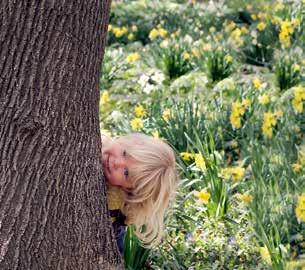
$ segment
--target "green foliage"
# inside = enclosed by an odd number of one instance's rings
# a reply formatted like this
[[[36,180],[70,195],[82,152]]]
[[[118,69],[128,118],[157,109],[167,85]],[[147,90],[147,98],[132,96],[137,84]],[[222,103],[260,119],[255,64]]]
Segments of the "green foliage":
[[[153,104],[152,103],[150,115],[154,116],[150,118],[151,124],[151,128],[158,130],[161,137],[166,139],[176,150],[179,153],[187,149],[190,143],[187,138],[188,137],[195,138],[195,133],[193,132],[198,132],[203,139],[206,133],[205,121],[205,117],[204,113],[200,110],[200,106],[197,100],[194,98],[192,99],[179,101],[172,99],[168,101],[162,106],[157,102]],[[169,119],[164,119],[162,116],[163,111],[170,108],[171,110],[171,114]]]
[[[149,255],[150,250],[142,247],[139,241],[135,235],[134,233],[134,229],[132,226],[128,226],[124,241],[124,257],[125,269],[130,270],[138,270],[143,269]]]
[[[156,67],[160,68],[167,76],[171,80],[183,75],[192,70],[194,65],[190,57],[189,50],[189,46],[184,44],[178,40],[174,40],[166,46],[162,48],[157,45],[153,47],[151,52],[154,59],[154,63]]]
[[[207,52],[206,58],[206,63],[207,69],[210,79],[214,82],[221,80],[227,77],[231,74],[233,73],[233,57],[225,50],[220,47],[215,50],[214,50]]]
[[[278,38],[277,39],[278,34],[274,26],[269,22],[262,22],[266,24],[266,28],[262,31],[256,29],[259,24],[252,22],[249,30],[252,35],[248,35],[245,39],[245,43],[242,48],[241,51],[245,62],[251,64],[261,66],[270,66],[273,59],[274,52],[274,48]]]
[[[296,56],[292,57],[287,55],[285,57],[278,59],[274,66],[274,71],[276,75],[277,81],[279,88],[283,91],[296,85],[301,81],[301,67],[298,63]]]
[[[115,3],[111,23],[113,27],[128,28],[121,37],[116,37],[113,28],[109,33],[109,41],[112,45],[107,47],[101,80],[103,93],[108,90],[110,100],[102,99],[100,112],[101,128],[108,129],[114,135],[137,131],[162,138],[172,145],[176,152],[181,179],[175,204],[166,217],[166,230],[162,243],[151,250],[145,250],[139,245],[130,228],[125,240],[125,260],[127,269],[295,269],[301,269],[305,252],[305,222],[295,213],[298,196],[305,193],[304,169],[305,161],[305,125],[304,50],[304,3],[297,1],[289,2],[253,1],[230,1],[222,5],[220,1],[211,5],[205,2],[167,1],[126,1]],[[146,113],[140,116],[135,114],[135,106],[142,106]],[[136,61],[126,61],[134,53],[140,54]],[[127,39],[130,32],[134,34],[133,39]],[[131,123],[138,120],[138,127]],[[153,29],[156,35],[150,35]]]

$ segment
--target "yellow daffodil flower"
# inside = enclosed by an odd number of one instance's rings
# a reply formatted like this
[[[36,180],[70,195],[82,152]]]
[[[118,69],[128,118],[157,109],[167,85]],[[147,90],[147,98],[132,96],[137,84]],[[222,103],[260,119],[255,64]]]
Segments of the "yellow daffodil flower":
[[[264,117],[263,121],[262,130],[263,133],[266,137],[271,138],[273,135],[273,128],[276,124],[277,123],[277,119],[274,113],[268,112],[266,113],[264,113]]]
[[[263,22],[261,22],[257,24],[256,28],[260,31],[262,31],[266,29],[266,24]]]
[[[195,157],[195,163],[196,167],[204,171],[205,169],[206,171],[206,166],[205,161],[201,153],[196,153],[194,157]]]
[[[136,25],[132,25],[131,29],[133,33],[134,32],[137,32],[138,29]]]
[[[211,195],[207,190],[206,188],[205,188],[200,191],[194,191],[193,193],[195,197],[197,197],[199,203],[208,204],[209,200],[211,196]]]
[[[156,29],[154,28],[150,31],[149,36],[149,37],[151,40],[155,40],[159,35],[159,31]]]
[[[259,104],[266,105],[270,103],[270,99],[269,95],[265,94],[264,94],[258,97],[259,103]]]
[[[182,55],[182,58],[185,60],[189,60],[191,56],[190,55],[188,52],[184,52]]]
[[[248,193],[250,192],[246,192],[242,194],[238,193],[236,196],[238,200],[246,204],[250,203],[253,199],[253,196]]]
[[[109,101],[109,92],[107,91],[103,91],[101,98],[101,101],[100,101],[102,105],[104,105],[108,103]]]
[[[136,61],[140,59],[140,55],[137,53],[132,53],[128,55],[126,59],[127,62],[130,63],[136,62]]]
[[[233,59],[233,57],[231,55],[227,54],[226,56],[225,54],[224,61],[229,64],[232,63]]]
[[[242,167],[238,166],[234,167],[231,167],[225,168],[221,170],[221,175],[224,179],[228,180],[232,178],[232,180],[236,182],[240,181],[244,177],[245,171],[246,170]]]
[[[260,90],[262,86],[262,84],[259,78],[254,78],[252,81],[253,85],[255,89]]]
[[[132,119],[130,123],[133,130],[139,130],[143,128],[143,123],[141,118],[136,118]]]
[[[171,115],[170,109],[166,109],[165,111],[164,109],[162,116],[165,121],[168,121],[170,119]]]
[[[134,111],[136,117],[141,118],[145,117],[147,114],[143,106],[141,105],[137,105],[139,106],[135,106]]]
[[[193,159],[194,155],[192,153],[186,152],[181,152],[180,155],[181,158],[186,161],[191,161]]]
[[[295,163],[293,164],[292,165],[293,170],[295,173],[299,173],[301,171],[302,167],[303,166],[299,163]]]
[[[265,245],[264,247],[260,247],[260,254],[262,258],[267,264],[271,265],[271,257],[268,249]]]
[[[197,58],[201,57],[200,56],[200,53],[198,49],[196,48],[192,48],[192,50],[191,51],[193,56]]]
[[[305,193],[301,194],[303,195],[298,196],[298,199],[297,204],[295,210],[295,212],[297,217],[300,221],[305,222]]]

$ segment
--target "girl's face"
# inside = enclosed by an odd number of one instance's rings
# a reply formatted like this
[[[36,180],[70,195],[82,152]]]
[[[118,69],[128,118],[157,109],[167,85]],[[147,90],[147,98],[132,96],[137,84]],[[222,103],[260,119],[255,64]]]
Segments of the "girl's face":
[[[111,141],[103,141],[102,150],[102,159],[103,171],[105,176],[108,183],[115,186],[119,186],[127,188],[131,188],[131,182],[129,178],[129,169],[134,162],[131,158],[123,145],[118,142],[115,139]]]

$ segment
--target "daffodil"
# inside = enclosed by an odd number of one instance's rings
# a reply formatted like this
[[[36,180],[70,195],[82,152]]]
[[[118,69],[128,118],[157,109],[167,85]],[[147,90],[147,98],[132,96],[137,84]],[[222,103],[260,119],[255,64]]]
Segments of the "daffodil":
[[[284,9],[285,7],[283,3],[282,2],[278,2],[278,4],[277,2],[274,8],[275,13],[276,12]]]
[[[162,116],[165,121],[168,121],[169,120],[171,116],[171,112],[170,109],[167,109],[163,111]]]
[[[265,94],[264,94],[258,97],[259,103],[259,104],[266,105],[270,103],[270,99],[269,95]]]
[[[241,28],[237,28],[233,30],[230,35],[230,40],[233,41],[234,44],[238,47],[242,46],[244,43],[243,39],[242,38],[242,33],[240,29]]]
[[[137,105],[139,106],[135,106],[134,111],[136,117],[141,118],[145,117],[147,114],[143,106],[141,105]]]
[[[251,101],[248,99],[244,99],[242,102],[236,101],[237,102],[233,102],[232,107],[230,118],[230,122],[233,127],[237,129],[239,129],[241,126],[241,118],[244,114],[246,109],[251,105]]]
[[[137,32],[138,29],[136,25],[132,25],[131,29],[133,33],[134,32]]]
[[[302,167],[303,166],[299,163],[295,163],[293,164],[292,165],[293,170],[295,173],[299,173],[301,171]]]
[[[229,21],[226,21],[224,27],[225,25],[225,31],[227,32],[231,32],[234,28],[235,30],[236,24],[236,23],[232,21],[228,22]]]
[[[237,166],[235,167],[228,167],[221,170],[221,175],[223,178],[228,180],[231,179],[236,182],[241,181],[244,176],[245,173],[245,169],[243,167]]]
[[[116,38],[120,38],[121,37],[128,32],[128,28],[126,27],[121,27],[123,28],[117,27],[112,27],[112,31],[114,34]]]
[[[169,41],[166,39],[165,39],[160,43],[160,47],[163,48],[167,48],[169,45]]]
[[[206,51],[211,51],[212,49],[212,45],[209,43],[204,43],[202,47],[203,50]]]
[[[182,55],[182,58],[185,60],[189,60],[191,56],[190,55],[188,52],[184,52]]]
[[[213,26],[209,28],[209,32],[212,33],[216,32],[216,28]]]
[[[158,30],[158,34],[161,35],[159,36],[163,38],[166,37],[168,33],[164,28],[160,27]]]
[[[253,196],[248,193],[250,192],[246,192],[241,194],[239,193],[236,195],[237,199],[246,204],[250,203],[253,199]]]
[[[245,169],[239,166],[235,167],[232,167],[231,169],[232,179],[235,181],[239,181],[243,178],[245,173]]]
[[[283,111],[282,110],[278,110],[274,112],[274,115],[276,119],[278,119],[282,117],[283,115]]]
[[[251,19],[253,20],[257,20],[257,15],[255,14],[251,14]]]
[[[155,40],[159,35],[159,31],[156,29],[154,28],[150,31],[149,36],[149,37],[151,40]]]
[[[266,19],[268,15],[266,13],[260,12],[257,14],[257,17],[260,19]]]
[[[136,118],[132,119],[130,123],[133,130],[139,130],[143,128],[143,123],[141,118]]]
[[[264,118],[262,127],[262,131],[265,136],[269,138],[271,138],[273,135],[273,128],[276,124],[277,122],[277,118],[274,113],[268,112],[266,113],[264,113]]]
[[[305,100],[305,87],[301,86],[298,86],[294,87],[294,97],[296,100],[301,101]]]
[[[304,166],[305,164],[305,145],[301,145],[298,152],[298,162]]]
[[[241,128],[241,118],[240,116],[235,114],[231,114],[230,117],[230,122],[233,127],[237,129]]]
[[[192,48],[192,50],[191,51],[193,56],[197,58],[201,57],[200,56],[200,53],[198,49],[199,48]]]
[[[103,91],[101,98],[101,101],[100,101],[102,105],[104,105],[108,103],[109,101],[109,92],[107,91]]]
[[[242,29],[241,30],[242,34],[246,34],[250,31],[244,26],[240,28]]]
[[[262,86],[262,84],[259,78],[254,78],[252,81],[253,85],[255,89],[260,90]]]
[[[246,109],[251,106],[251,100],[246,98],[246,100],[245,98],[242,102],[242,106],[245,108],[243,109]]]
[[[181,152],[180,155],[181,158],[186,161],[191,161],[192,160],[194,155],[192,153],[186,152]]]
[[[266,24],[263,22],[261,22],[257,24],[256,28],[260,31],[262,31],[266,29]]]
[[[293,72],[299,72],[301,68],[300,65],[296,64],[295,63],[292,67]]]
[[[305,222],[305,193],[301,194],[303,195],[298,196],[298,199],[297,204],[295,210],[295,212],[297,217],[300,221]]]
[[[233,57],[231,55],[227,54],[226,56],[225,54],[224,61],[229,64],[232,63]]]
[[[292,105],[296,112],[301,113],[302,113],[304,109],[303,108],[303,102],[305,99],[305,88],[301,86],[298,86],[294,87],[294,97],[292,101]]]
[[[204,159],[201,153],[196,153],[194,156],[195,160],[195,164],[197,168],[201,169],[202,171],[206,170],[206,164]]]
[[[194,191],[193,193],[195,197],[197,197],[199,203],[208,204],[209,200],[211,196],[211,195],[207,190],[205,187],[204,189],[203,189],[199,191]]]
[[[140,59],[140,55],[137,53],[132,53],[128,55],[126,59],[127,62],[130,63],[136,62],[136,61]]]
[[[130,40],[133,40],[134,38],[134,34],[133,33],[129,33],[127,37],[129,41]]]
[[[267,264],[271,265],[271,257],[268,249],[265,245],[264,247],[260,247],[260,254],[262,258]]]
[[[290,37],[293,33],[294,31],[294,27],[296,26],[293,22],[286,20],[282,21],[280,21],[280,28],[279,39],[282,45],[282,47],[286,48],[290,47],[291,43]]]
[[[299,113],[302,113],[304,111],[303,104],[303,103],[294,99],[292,101],[292,105],[295,111]]]

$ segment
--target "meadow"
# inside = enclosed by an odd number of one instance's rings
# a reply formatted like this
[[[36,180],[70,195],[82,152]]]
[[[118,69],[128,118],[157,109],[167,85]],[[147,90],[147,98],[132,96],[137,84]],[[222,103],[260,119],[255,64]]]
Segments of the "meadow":
[[[249,1],[159,1],[124,1],[113,1],[108,32],[108,40],[101,74],[100,121],[101,130],[114,136],[134,131],[139,131],[165,140],[175,148],[181,178],[177,196],[167,214],[165,236],[159,248],[145,249],[140,246],[130,227],[125,238],[125,252],[124,257],[126,269],[187,269],[191,270],[214,269],[288,269],[305,270],[305,117],[304,107],[305,95],[305,0]]]

